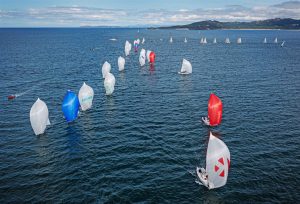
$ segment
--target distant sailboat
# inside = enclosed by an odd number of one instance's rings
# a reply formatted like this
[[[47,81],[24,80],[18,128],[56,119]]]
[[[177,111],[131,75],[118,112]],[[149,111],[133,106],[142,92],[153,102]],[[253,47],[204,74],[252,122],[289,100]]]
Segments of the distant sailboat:
[[[241,44],[242,43],[242,39],[239,37],[237,40],[237,44]]]
[[[217,42],[216,38],[214,38],[213,43],[216,44]]]
[[[267,43],[267,39],[265,37],[263,43]]]
[[[203,185],[209,189],[213,189],[218,188],[224,186],[227,182],[228,175],[230,166],[230,152],[226,144],[221,140],[215,136],[211,133],[210,133],[208,145],[206,155],[206,169],[202,168],[196,167],[196,172],[199,179]]]
[[[192,72],[192,66],[190,62],[188,60],[184,59],[183,60],[181,70],[182,71],[178,72],[178,74],[182,74],[184,75],[191,74]]]
[[[281,47],[283,47],[285,43],[285,41],[283,41],[281,45]]]
[[[201,44],[205,43],[204,42],[203,36],[200,41]]]
[[[140,65],[143,66],[145,65],[146,56],[146,52],[145,49],[141,49],[140,55],[139,58]],[[150,56],[150,53],[149,54]]]
[[[169,42],[172,43],[173,41],[172,37],[171,36]]]
[[[274,43],[278,43],[278,41],[277,36],[274,40]]]
[[[145,42],[145,38],[143,36],[142,43],[143,45]]]
[[[211,93],[209,98],[208,105],[208,116],[206,117],[202,117],[202,120],[206,125],[211,126],[216,126],[220,125],[222,118],[223,107],[221,99],[217,96],[215,94]]]
[[[203,41],[203,44],[207,44],[207,41],[206,36]]]
[[[187,39],[185,37],[184,42],[187,43]]]
[[[226,44],[230,44],[230,42],[229,38],[226,38],[225,41]]]

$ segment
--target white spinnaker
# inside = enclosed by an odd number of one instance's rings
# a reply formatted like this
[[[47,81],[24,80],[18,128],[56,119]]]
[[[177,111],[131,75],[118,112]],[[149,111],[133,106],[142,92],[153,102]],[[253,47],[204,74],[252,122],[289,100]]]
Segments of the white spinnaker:
[[[146,53],[147,61],[150,62],[150,55],[151,51],[149,50],[148,49]]]
[[[125,43],[125,54],[127,57],[130,53],[130,51],[132,47],[131,42],[130,44],[127,40]]]
[[[106,91],[106,95],[111,95],[114,91],[115,82],[115,78],[113,74],[109,73],[107,73],[107,74],[104,81],[104,87]]]
[[[139,62],[142,67],[143,65],[144,67],[146,58],[145,54],[146,56],[145,52],[146,53],[145,49],[141,49],[140,55],[139,58]]]
[[[84,111],[90,109],[92,106],[93,99],[94,95],[94,93],[93,89],[84,82],[82,86],[79,91],[78,96],[78,97],[82,111]]]
[[[216,188],[218,188],[225,185],[227,181],[229,168],[230,164],[230,153],[228,148],[224,142],[216,137],[211,133],[210,132],[210,136],[207,150],[206,161],[206,171],[208,175],[208,179],[209,183],[211,189]]]
[[[46,103],[38,98],[34,104],[32,106],[30,112],[30,119],[31,125],[34,131],[35,135],[38,135],[43,134],[45,130],[47,125],[50,125],[48,108],[47,107]]]
[[[123,71],[125,67],[125,58],[124,58],[120,56],[118,58],[118,65],[119,71]]]
[[[102,75],[104,79],[106,75],[106,74],[110,72],[111,70],[111,66],[106,60],[102,67]]]
[[[192,66],[190,62],[188,60],[184,59],[183,60],[181,69],[181,73],[188,74],[192,73]]]

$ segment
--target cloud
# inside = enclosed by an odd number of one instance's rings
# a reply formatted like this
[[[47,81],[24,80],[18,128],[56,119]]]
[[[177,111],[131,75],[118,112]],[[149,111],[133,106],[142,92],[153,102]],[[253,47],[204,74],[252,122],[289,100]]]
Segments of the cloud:
[[[15,24],[21,21],[22,22],[27,25],[38,26],[78,26],[87,25],[94,26],[98,25],[109,26],[109,25],[116,26],[150,25],[170,25],[183,24],[206,20],[233,21],[245,21],[262,20],[272,18],[293,18],[300,19],[300,1],[288,1],[279,4],[268,6],[258,6],[250,8],[239,5],[229,5],[223,8],[201,9],[190,9],[168,10],[162,9],[140,10],[110,9],[93,8],[76,6],[64,7],[59,7],[55,6],[51,7],[30,9],[21,11],[10,11],[0,10],[0,26]]]

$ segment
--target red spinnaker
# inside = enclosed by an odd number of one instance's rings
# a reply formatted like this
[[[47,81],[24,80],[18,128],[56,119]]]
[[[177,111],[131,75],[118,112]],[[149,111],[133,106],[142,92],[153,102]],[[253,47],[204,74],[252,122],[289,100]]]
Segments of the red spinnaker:
[[[152,51],[150,54],[149,59],[150,57],[150,63],[154,63],[155,62],[155,58],[156,56],[154,52]]]
[[[220,124],[222,119],[222,115],[223,107],[222,102],[215,94],[211,93],[208,104],[208,119],[209,117],[210,126],[216,126]]]

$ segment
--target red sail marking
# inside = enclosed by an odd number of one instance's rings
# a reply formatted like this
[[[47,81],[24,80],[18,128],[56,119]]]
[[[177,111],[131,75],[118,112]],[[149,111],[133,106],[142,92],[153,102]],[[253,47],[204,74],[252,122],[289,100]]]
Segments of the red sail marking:
[[[215,165],[215,168],[214,169],[216,173],[219,169],[219,167]]]
[[[225,174],[224,169],[219,175],[220,177],[224,177]]]
[[[230,161],[227,157],[228,169],[229,171],[230,165]]]
[[[224,161],[222,156],[218,161],[219,162],[223,165],[224,165]]]

